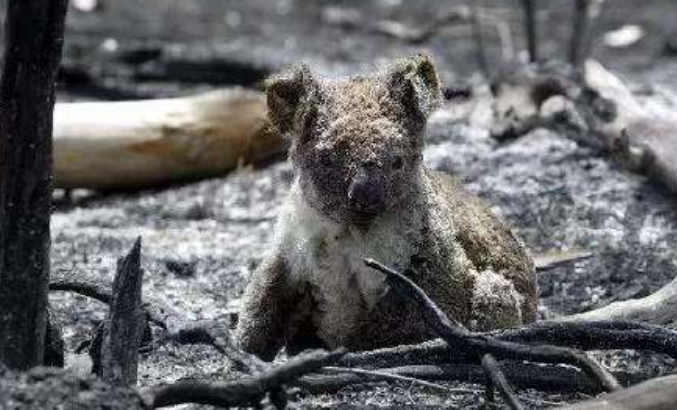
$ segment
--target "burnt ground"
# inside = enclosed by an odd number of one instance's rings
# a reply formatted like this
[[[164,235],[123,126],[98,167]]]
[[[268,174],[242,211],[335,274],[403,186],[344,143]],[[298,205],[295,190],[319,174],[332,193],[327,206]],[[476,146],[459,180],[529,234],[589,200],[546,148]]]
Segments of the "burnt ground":
[[[63,99],[113,99],[171,95],[233,83],[257,87],[265,74],[296,61],[306,61],[323,74],[338,75],[377,67],[389,59],[424,49],[434,54],[446,84],[455,85],[477,80],[471,31],[464,25],[451,26],[420,45],[377,34],[368,28],[387,18],[417,28],[463,1],[344,0],[340,1],[239,0],[108,0],[99,11],[88,13],[71,10],[59,98]],[[616,300],[647,295],[677,275],[677,210],[674,197],[645,178],[619,168],[602,153],[549,131],[537,130],[512,142],[497,143],[480,120],[470,125],[455,116],[455,103],[449,103],[430,121],[426,162],[431,166],[457,174],[511,224],[534,252],[577,249],[591,252],[594,257],[545,272],[539,277],[543,318],[599,307]],[[247,168],[221,178],[155,190],[120,193],[75,192],[73,201],[64,201],[59,191],[53,219],[53,268],[56,273],[83,272],[112,280],[115,260],[128,250],[139,234],[144,240],[145,293],[161,300],[194,319],[229,320],[229,310],[240,295],[247,278],[270,243],[276,208],[284,197],[291,178],[290,166],[282,161],[260,169]],[[677,87],[674,82],[677,59],[664,53],[666,39],[676,36],[677,6],[671,0],[646,0],[640,8],[634,0],[613,0],[594,29],[599,34],[628,23],[642,25],[647,35],[637,44],[625,50],[611,49],[594,40],[593,55],[626,78],[648,103],[671,110],[677,102]],[[483,393],[448,396],[403,384],[344,390],[337,394],[299,398],[299,407],[335,407],[348,408],[422,406],[481,408]],[[210,348],[166,345],[142,356],[139,385],[152,386],[185,377],[218,378],[234,376],[227,361]],[[86,355],[73,353],[89,337],[105,315],[105,306],[80,297],[54,292],[50,297],[56,317],[63,327],[70,366],[86,373],[89,364]],[[543,47],[547,56],[562,56],[569,30],[567,0],[550,0],[540,20],[547,33]],[[642,370],[647,376],[674,369],[671,360],[648,355],[610,354],[604,360],[615,369]],[[529,391],[520,393],[534,399],[526,404],[535,408],[578,397],[541,396]],[[519,41],[518,15],[508,7],[494,12],[508,20]],[[338,18],[361,22],[357,25],[335,24]],[[493,46],[489,52],[495,61],[499,51]],[[495,43],[491,29],[486,37]]]

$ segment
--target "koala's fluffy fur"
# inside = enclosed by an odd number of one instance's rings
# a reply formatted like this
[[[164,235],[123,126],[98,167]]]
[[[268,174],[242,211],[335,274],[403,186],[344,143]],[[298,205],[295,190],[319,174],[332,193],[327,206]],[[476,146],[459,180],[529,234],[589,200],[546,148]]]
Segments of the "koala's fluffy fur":
[[[472,328],[482,330],[514,326],[535,320],[537,298],[533,263],[522,245],[479,199],[465,191],[452,176],[426,169],[421,163],[423,139],[427,117],[440,104],[440,85],[432,60],[422,55],[398,62],[383,74],[345,79],[315,79],[305,65],[270,80],[266,86],[270,117],[277,128],[291,139],[290,157],[296,174],[288,199],[279,217],[274,249],[254,273],[246,290],[236,336],[242,348],[270,360],[285,345],[290,353],[317,346],[333,348],[343,346],[357,350],[418,342],[433,337],[414,306],[386,287],[380,274],[364,266],[363,258],[373,258],[406,273],[450,316]]]

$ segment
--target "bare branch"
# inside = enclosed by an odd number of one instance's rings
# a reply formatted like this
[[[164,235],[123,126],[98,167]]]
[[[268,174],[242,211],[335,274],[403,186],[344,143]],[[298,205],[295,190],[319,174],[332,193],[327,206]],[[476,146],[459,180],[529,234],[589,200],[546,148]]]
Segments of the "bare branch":
[[[482,334],[474,334],[452,322],[447,316],[425,293],[422,289],[405,276],[373,260],[369,259],[365,261],[368,266],[385,274],[387,283],[397,292],[420,306],[425,320],[432,329],[451,346],[470,354],[483,354],[490,353],[502,358],[514,360],[524,360],[547,363],[565,363],[579,367],[590,376],[598,380],[605,390],[612,391],[619,389],[620,385],[610,373],[594,360],[581,351],[549,345],[524,345],[513,342],[504,341]]]
[[[599,384],[588,377],[578,369],[568,366],[535,364],[527,362],[516,362],[502,368],[505,374],[515,387],[521,389],[534,389],[547,392],[596,394],[600,393]],[[454,381],[478,384],[483,384],[486,380],[486,375],[482,366],[475,364],[451,362],[443,364],[411,365],[395,367],[378,368],[377,372],[417,378],[428,381]],[[339,374],[315,374],[304,376],[292,384],[312,394],[325,394],[337,391],[345,387],[350,386],[373,383],[378,379],[369,380],[362,376],[348,373]],[[646,375],[638,373],[619,372],[614,375],[626,385],[636,384],[645,380]]]
[[[535,2],[534,0],[521,0],[524,16],[524,24],[530,63],[531,62],[535,62],[539,60],[538,49],[538,45],[537,28]]]
[[[521,403],[514,390],[508,381],[495,358],[490,354],[485,354],[482,359],[482,365],[491,381],[492,386],[497,389],[508,405],[513,410],[523,410],[524,408]]]
[[[327,366],[322,369],[323,372],[332,373],[350,373],[364,377],[367,381],[390,380],[404,382],[434,389],[450,393],[476,393],[479,391],[475,389],[452,388],[439,384],[430,382],[420,379],[414,377],[381,371],[341,367]]]
[[[178,382],[168,386],[152,389],[146,393],[149,397],[150,407],[156,408],[188,403],[212,405],[225,407],[258,405],[265,394],[278,389],[282,386],[291,383],[303,375],[316,371],[323,367],[332,363],[345,354],[345,350],[341,349],[331,352],[321,351],[315,351],[297,356],[282,364],[256,375],[248,376],[237,381],[226,383]]]

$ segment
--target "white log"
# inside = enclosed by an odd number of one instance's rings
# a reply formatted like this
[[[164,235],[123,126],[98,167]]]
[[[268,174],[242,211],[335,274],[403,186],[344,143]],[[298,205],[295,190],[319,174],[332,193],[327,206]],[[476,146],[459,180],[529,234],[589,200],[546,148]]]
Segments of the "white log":
[[[166,99],[117,102],[94,102],[58,103],[55,109],[54,140],[54,170],[56,187],[68,188],[117,189],[147,187],[223,174],[241,164],[261,161],[284,151],[286,145],[277,133],[273,132],[267,121],[265,97],[262,93],[234,88],[189,97]]]
[[[629,388],[620,390],[602,397],[566,406],[556,408],[562,410],[672,410],[677,409],[677,376],[673,375],[656,378],[639,384]]]
[[[564,321],[593,321],[610,320],[633,321],[645,323],[663,325],[674,324],[677,319],[677,278],[676,278],[656,292],[643,298],[614,302],[604,307],[581,313],[560,318],[557,320]]]
[[[614,102],[617,108],[617,115],[613,122],[601,125],[597,132],[603,137],[606,146],[615,153],[625,166],[635,171],[643,173],[660,182],[677,194],[677,165],[674,160],[677,156],[677,135],[674,131],[677,127],[677,117],[663,115],[657,112],[652,112],[641,104],[621,80],[595,61],[587,61],[585,69],[585,82],[588,87],[595,90],[602,96]]]
[[[608,147],[621,156],[625,165],[635,170],[640,171],[661,182],[677,194],[677,165],[674,160],[677,156],[677,136],[674,132],[677,127],[677,122],[674,118],[662,117],[648,112],[633,95],[623,82],[598,63],[588,62],[586,66],[586,84],[604,97],[614,101],[618,109],[618,115],[614,121],[598,131],[603,133]],[[615,302],[605,307],[558,319],[565,321],[621,320],[663,325],[677,323],[677,277],[658,291],[644,298]]]

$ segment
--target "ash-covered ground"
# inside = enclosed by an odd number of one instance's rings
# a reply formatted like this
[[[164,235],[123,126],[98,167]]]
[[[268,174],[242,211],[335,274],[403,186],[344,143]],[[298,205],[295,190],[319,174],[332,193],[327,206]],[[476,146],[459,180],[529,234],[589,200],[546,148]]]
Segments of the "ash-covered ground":
[[[464,2],[452,1],[304,1],[244,0],[227,2],[199,0],[109,0],[98,11],[87,13],[71,10],[65,61],[71,72],[63,78],[61,99],[98,99],[181,94],[196,89],[210,88],[231,81],[257,85],[261,75],[295,61],[307,61],[321,73],[335,76],[380,66],[386,60],[421,50],[432,53],[448,86],[467,82],[476,69],[469,27],[452,27],[416,46],[364,28],[386,18],[414,27]],[[545,318],[594,308],[619,300],[647,295],[677,275],[677,199],[665,189],[616,165],[603,153],[550,131],[537,130],[511,142],[497,142],[488,134],[488,109],[476,108],[477,118],[469,122],[458,115],[458,101],[448,101],[429,123],[426,164],[458,175],[470,189],[488,201],[514,228],[534,253],[561,250],[584,250],[593,256],[540,274],[541,315]],[[129,250],[136,236],[143,237],[144,294],[163,301],[190,318],[227,321],[250,273],[261,260],[272,239],[276,210],[283,200],[292,176],[288,162],[277,162],[258,169],[245,168],[221,178],[142,192],[109,193],[75,192],[73,201],[64,200],[58,191],[52,225],[54,273],[82,272],[112,280],[116,259]],[[634,0],[618,0],[610,3],[594,31],[600,33],[628,23],[644,26],[647,35],[629,50],[614,50],[593,41],[593,55],[622,74],[647,104],[666,111],[677,108],[676,59],[662,52],[677,15],[677,7],[668,0],[646,1],[638,11]],[[403,384],[381,385],[347,389],[333,395],[298,397],[298,406],[344,408],[438,406],[453,408],[481,408],[484,386],[471,386],[479,392],[448,395]],[[167,345],[142,355],[139,386],[158,385],[186,377],[215,379],[233,377],[228,361],[210,347]],[[88,358],[72,352],[89,337],[105,315],[106,306],[79,296],[56,292],[51,295],[53,309],[64,330],[69,366],[86,372]],[[218,56],[213,62],[221,70],[238,63],[246,75],[218,77],[207,71],[203,80],[178,76],[167,63],[167,49],[199,62],[201,53]],[[545,55],[562,56],[569,30],[567,1],[551,1],[541,23],[550,29],[543,40]],[[664,358],[647,355],[608,354],[604,361],[613,368],[645,371],[647,376],[672,370],[674,363]],[[529,407],[540,408],[577,397],[559,397],[520,392]],[[501,12],[519,38],[518,14],[509,8]],[[357,26],[335,23],[342,18],[360,22]]]

